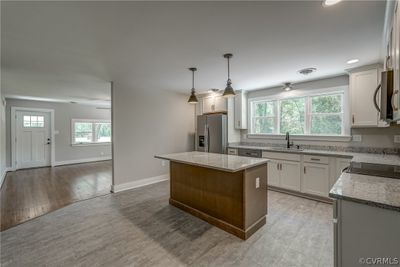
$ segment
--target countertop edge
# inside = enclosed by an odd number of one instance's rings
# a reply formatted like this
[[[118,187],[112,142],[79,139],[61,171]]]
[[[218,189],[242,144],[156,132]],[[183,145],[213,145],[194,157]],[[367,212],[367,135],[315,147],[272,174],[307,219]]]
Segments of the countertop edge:
[[[388,205],[389,204],[380,203],[363,199],[349,197],[347,196],[339,195],[335,193],[330,192],[329,195],[329,197],[336,199],[344,200],[367,205],[375,207],[382,208],[395,211],[400,212],[400,207],[396,206]]]
[[[326,156],[332,156],[345,158],[349,158],[350,159],[354,157],[351,155],[340,153],[340,151],[336,152],[328,152],[328,153],[324,151],[319,152],[315,151],[299,150],[301,151],[291,150],[289,151],[285,150],[273,149],[269,149],[264,147],[260,147],[254,146],[255,147],[249,146],[231,145],[227,147],[230,148],[245,148],[258,150],[272,152],[280,153],[297,154],[319,155]],[[343,152],[346,153],[353,153],[351,152]]]
[[[255,163],[248,166],[243,167],[235,169],[231,170],[233,169],[217,168],[219,167],[209,165],[196,163],[184,161],[182,160],[171,159],[169,158],[156,155],[154,157],[158,159],[168,160],[169,161],[176,162],[189,165],[197,166],[201,167],[208,168],[221,171],[233,173],[244,170],[259,166],[265,164],[266,164],[271,160],[266,158],[260,158],[264,160],[263,162]]]

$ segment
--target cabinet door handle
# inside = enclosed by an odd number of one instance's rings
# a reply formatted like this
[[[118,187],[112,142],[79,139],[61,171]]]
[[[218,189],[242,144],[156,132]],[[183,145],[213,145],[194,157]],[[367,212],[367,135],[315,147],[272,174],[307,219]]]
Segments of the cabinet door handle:
[[[312,161],[320,161],[320,159],[318,158],[311,158]]]
[[[306,166],[304,166],[304,174],[306,174]]]
[[[397,111],[398,109],[399,108],[395,106],[395,94],[396,96],[399,92],[399,90],[395,90],[392,95],[391,102],[392,107],[394,111]]]
[[[353,113],[352,118],[352,122],[354,125],[355,121],[355,117]]]
[[[280,166],[279,168],[280,165],[281,164],[277,163],[277,170],[280,170]]]

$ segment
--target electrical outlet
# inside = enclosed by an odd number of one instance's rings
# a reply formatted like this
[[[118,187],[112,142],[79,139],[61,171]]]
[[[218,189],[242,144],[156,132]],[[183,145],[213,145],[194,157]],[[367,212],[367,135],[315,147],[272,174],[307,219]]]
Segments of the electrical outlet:
[[[400,135],[394,135],[394,143],[400,143]]]
[[[260,179],[258,176],[256,179],[256,185],[255,183],[256,188],[259,188],[260,186]]]
[[[362,135],[353,135],[352,137],[352,141],[357,142],[361,142],[362,140]]]
[[[165,160],[161,160],[161,164],[163,167],[167,165],[166,164]]]

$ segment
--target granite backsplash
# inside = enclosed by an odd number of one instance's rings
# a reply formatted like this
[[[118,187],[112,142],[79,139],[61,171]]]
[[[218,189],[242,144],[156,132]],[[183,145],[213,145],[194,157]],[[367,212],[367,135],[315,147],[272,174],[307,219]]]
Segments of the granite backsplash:
[[[378,154],[396,154],[400,155],[400,148],[388,148],[366,147],[354,147],[350,146],[346,147],[338,146],[334,146],[312,145],[308,145],[304,144],[299,146],[303,149],[312,150],[323,150],[343,152],[365,153]],[[285,144],[269,143],[246,142],[239,142],[235,143],[229,143],[229,145],[242,145],[246,146],[265,147],[285,147]]]

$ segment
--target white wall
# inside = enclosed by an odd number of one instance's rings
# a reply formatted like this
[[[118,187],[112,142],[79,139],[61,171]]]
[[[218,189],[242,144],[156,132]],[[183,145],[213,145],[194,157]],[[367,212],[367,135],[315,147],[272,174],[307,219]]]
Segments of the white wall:
[[[152,177],[168,174],[169,172],[168,163],[165,167],[161,165],[161,160],[155,159],[153,155],[160,154],[189,151],[194,149],[194,112],[195,106],[187,103],[188,96],[172,92],[157,90],[137,90],[114,83],[113,96],[113,114],[114,152],[113,156],[114,168],[114,179],[113,183],[115,188],[125,184]]]
[[[110,110],[98,109],[94,106],[75,104],[47,102],[11,99],[7,99],[6,112],[7,134],[7,140],[6,144],[7,150],[7,166],[11,166],[11,144],[10,140],[11,132],[11,106],[36,108],[55,109],[55,130],[60,132],[55,137],[55,159],[56,163],[65,163],[71,161],[98,158],[111,158],[111,144],[103,145],[81,146],[71,146],[71,119],[111,119],[111,114]]]
[[[2,97],[1,92],[1,88],[0,90],[0,185],[2,184],[4,177],[5,179],[6,167],[6,134],[5,105],[5,101]]]
[[[355,142],[351,141],[347,142],[309,141],[295,141],[295,144],[315,145],[334,146],[342,146],[347,147],[351,146],[356,147],[368,147],[385,148],[400,147],[400,144],[394,143],[394,135],[400,135],[400,126],[393,126],[386,128],[365,128],[367,129],[359,128],[350,130],[350,134],[353,135],[357,134],[362,136],[362,142]],[[296,84],[294,88],[296,89],[288,93],[294,94],[300,94],[309,91],[337,87],[345,87],[348,91],[349,80],[348,75],[341,75],[343,76],[334,77]],[[248,92],[248,99],[272,95],[287,93],[283,91],[281,86],[272,88]],[[266,138],[247,138],[247,130],[242,130],[241,142],[273,143],[284,143],[284,140],[274,140]]]

